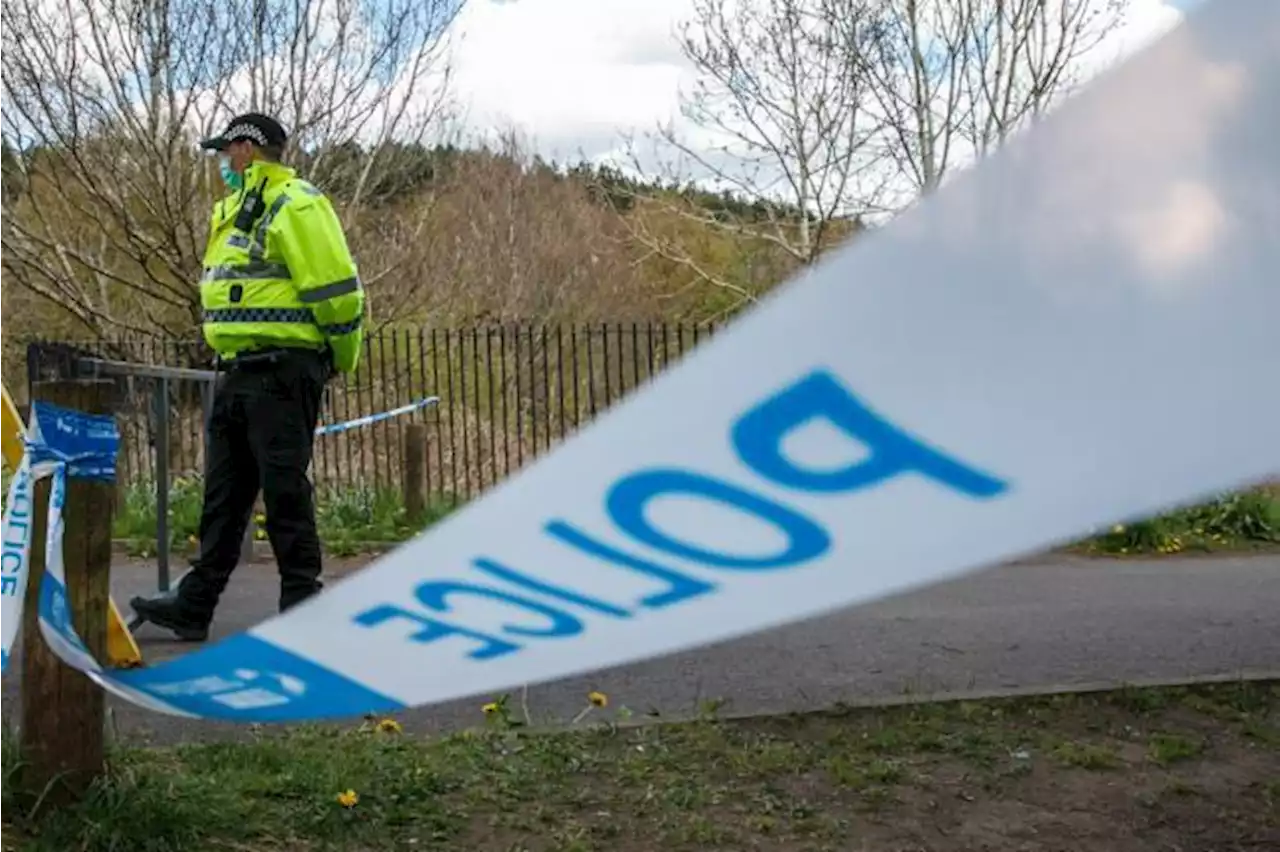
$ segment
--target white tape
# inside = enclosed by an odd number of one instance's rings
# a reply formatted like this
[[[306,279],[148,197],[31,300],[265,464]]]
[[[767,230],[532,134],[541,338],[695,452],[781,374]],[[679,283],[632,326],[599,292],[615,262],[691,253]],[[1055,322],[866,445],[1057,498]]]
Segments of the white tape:
[[[0,558],[0,633],[2,637],[2,649],[0,653],[0,672],[5,671],[20,628],[30,560],[33,484],[29,459],[26,455],[15,472],[8,492],[0,534],[1,553]]]
[[[33,534],[35,485],[40,480],[56,474],[69,460],[59,460],[40,450],[47,445],[42,431],[49,424],[33,422],[24,437],[26,450],[11,482],[0,526],[0,638],[2,642],[0,653],[0,671],[6,671],[20,631],[30,568],[30,557]],[[89,430],[81,430],[78,423],[70,429],[84,434],[68,434],[63,442],[83,458],[84,438]],[[91,462],[88,466],[78,457],[76,471],[94,475],[98,472]],[[55,422],[55,428],[67,425],[67,420]]]
[[[191,655],[149,669],[94,673],[101,681],[194,715],[247,721],[311,719],[389,710],[511,688],[719,641],[915,588],[1084,535],[1106,524],[1258,481],[1280,470],[1275,369],[1279,362],[1280,174],[1274,150],[1280,134],[1280,5],[1271,0],[1231,0],[1196,10],[1182,27],[891,225],[840,250],[546,458],[416,539],[296,609]],[[60,626],[42,595],[41,622],[56,635]]]
[[[316,429],[314,435],[319,436],[334,434],[383,421],[436,404],[440,399],[435,396],[430,396],[390,410],[369,415],[343,422],[321,426]]]
[[[46,539],[45,572],[41,586],[40,613],[39,623],[43,640],[62,660],[82,671],[105,688],[142,707],[179,716],[190,715],[145,693],[135,691],[102,676],[103,668],[90,653],[71,624],[63,560],[63,543],[65,534],[64,511],[68,472],[66,464],[55,464],[41,467],[40,478],[51,477]],[[63,423],[69,420],[62,411]]]

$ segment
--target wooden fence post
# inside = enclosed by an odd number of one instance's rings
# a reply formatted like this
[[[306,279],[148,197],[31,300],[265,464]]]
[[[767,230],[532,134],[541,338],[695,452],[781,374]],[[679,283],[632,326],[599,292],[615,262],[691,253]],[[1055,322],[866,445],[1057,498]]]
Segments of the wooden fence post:
[[[19,738],[20,764],[16,779],[21,807],[62,806],[82,797],[90,784],[104,773],[104,692],[81,673],[63,664],[44,643],[38,624],[39,591],[44,572],[50,480],[45,479],[35,488],[30,566],[21,631],[21,724]],[[65,527],[63,559],[72,622],[90,652],[101,661],[106,659],[112,521],[115,501],[115,483],[71,478],[68,482],[63,512]],[[89,414],[112,414],[112,383],[106,380],[40,382],[33,385],[33,398]]]
[[[403,450],[403,501],[407,517],[412,521],[420,519],[425,511],[425,474],[427,439],[427,430],[425,424],[408,424],[405,434]]]

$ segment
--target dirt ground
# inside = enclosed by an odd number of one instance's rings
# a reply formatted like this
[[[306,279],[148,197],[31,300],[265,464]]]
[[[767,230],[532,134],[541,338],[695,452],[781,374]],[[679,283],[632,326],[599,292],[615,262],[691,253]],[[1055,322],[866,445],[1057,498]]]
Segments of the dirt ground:
[[[710,730],[683,732],[701,743],[685,742],[685,771],[644,785],[619,777],[578,780],[559,801],[535,804],[529,820],[500,832],[476,827],[458,848],[497,850],[608,849],[620,852],[667,849],[768,850],[875,850],[879,852],[1006,852],[1182,850],[1280,850],[1280,690],[1273,686],[1267,697],[1229,698],[1226,692],[1131,692],[1099,700],[1071,697],[1015,702],[988,702],[910,710],[739,722],[721,759]],[[551,836],[533,840],[541,825],[552,829]]]
[[[112,782],[83,806],[30,823],[18,822],[6,797],[5,850],[284,852],[423,850],[459,852],[764,852],[1260,852],[1280,849],[1280,682],[1253,683],[934,704],[720,721],[711,707],[700,721],[663,725],[606,722],[561,732],[528,732],[508,704],[490,705],[487,729],[440,738],[420,738],[401,731],[395,720],[369,720],[356,728],[296,730],[243,743],[132,750],[114,757]]]

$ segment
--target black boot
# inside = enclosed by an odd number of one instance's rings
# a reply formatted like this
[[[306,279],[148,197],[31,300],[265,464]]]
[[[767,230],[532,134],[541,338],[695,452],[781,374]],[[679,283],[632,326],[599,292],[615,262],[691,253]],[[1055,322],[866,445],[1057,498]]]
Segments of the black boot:
[[[143,622],[148,622],[171,631],[182,641],[195,642],[205,642],[208,637],[208,622],[197,619],[185,612],[177,595],[173,592],[151,598],[134,597],[130,603],[138,619]]]

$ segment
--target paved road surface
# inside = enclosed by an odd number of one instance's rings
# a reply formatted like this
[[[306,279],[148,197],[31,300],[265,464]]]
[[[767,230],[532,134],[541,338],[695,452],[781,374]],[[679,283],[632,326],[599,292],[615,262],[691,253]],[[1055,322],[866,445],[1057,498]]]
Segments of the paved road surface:
[[[598,688],[639,715],[656,710],[664,719],[692,715],[708,701],[720,701],[723,714],[797,711],[846,702],[851,704],[899,699],[906,694],[970,692],[1246,674],[1280,674],[1280,555],[1229,558],[1197,558],[1123,562],[1054,557],[996,568],[933,588],[728,643],[531,688],[527,697],[535,722],[567,721],[584,706],[586,692]],[[234,578],[214,625],[217,636],[237,632],[270,615],[277,595],[273,563],[244,565]],[[165,742],[235,736],[246,730],[240,726],[173,719],[114,702],[115,728],[124,739]],[[441,731],[480,724],[480,698],[406,712],[401,718],[410,730]],[[136,562],[119,565],[114,580],[116,600],[123,606],[134,593],[154,590],[154,567]],[[169,642],[153,626],[144,626],[137,637],[149,662],[191,649]],[[4,714],[17,707],[16,662],[4,679]]]

